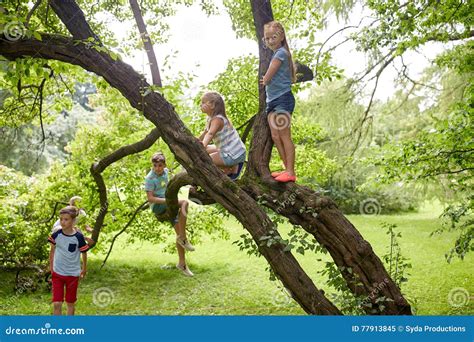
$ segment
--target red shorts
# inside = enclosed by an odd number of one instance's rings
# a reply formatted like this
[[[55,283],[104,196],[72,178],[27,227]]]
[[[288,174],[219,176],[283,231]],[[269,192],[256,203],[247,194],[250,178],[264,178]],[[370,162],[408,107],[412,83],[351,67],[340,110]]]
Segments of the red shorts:
[[[79,281],[79,277],[73,276],[65,276],[52,272],[52,302],[64,302],[64,291],[66,288],[65,301],[68,303],[75,303],[77,299],[77,292]]]

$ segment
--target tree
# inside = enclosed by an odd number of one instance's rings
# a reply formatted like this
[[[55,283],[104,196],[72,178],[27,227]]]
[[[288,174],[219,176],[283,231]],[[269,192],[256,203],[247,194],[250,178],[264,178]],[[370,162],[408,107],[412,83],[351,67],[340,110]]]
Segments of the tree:
[[[330,199],[322,196],[308,188],[295,184],[278,184],[271,178],[268,166],[272,145],[264,113],[265,94],[263,88],[259,87],[259,110],[252,127],[253,131],[249,159],[245,175],[241,181],[235,183],[222,174],[212,163],[207,153],[179,118],[173,107],[162,94],[155,90],[136,72],[105,47],[106,42],[100,41],[77,3],[73,1],[50,0],[49,4],[71,35],[46,33],[34,31],[17,39],[8,39],[4,33],[0,41],[0,54],[11,60],[21,60],[29,56],[42,61],[54,60],[77,65],[104,78],[111,86],[119,90],[132,106],[142,112],[144,117],[154,124],[161,137],[171,149],[175,157],[188,173],[182,179],[178,178],[169,188],[191,181],[200,186],[211,199],[219,203],[240,221],[258,246],[258,250],[267,260],[276,276],[281,280],[292,296],[306,312],[313,314],[341,314],[338,310],[315,285],[298,263],[268,216],[259,205],[257,201],[300,226],[315,238],[333,257],[350,289],[355,295],[367,297],[378,314],[411,314],[410,307],[370,246]],[[259,76],[268,67],[270,52],[264,48],[261,41],[264,23],[273,19],[270,1],[253,0],[250,4],[260,50]],[[175,194],[170,191],[166,198],[171,210],[177,210]],[[109,209],[106,198],[101,198],[102,208],[101,212],[104,216]],[[96,222],[93,238],[98,241],[101,223]],[[92,169],[102,167],[96,164]]]

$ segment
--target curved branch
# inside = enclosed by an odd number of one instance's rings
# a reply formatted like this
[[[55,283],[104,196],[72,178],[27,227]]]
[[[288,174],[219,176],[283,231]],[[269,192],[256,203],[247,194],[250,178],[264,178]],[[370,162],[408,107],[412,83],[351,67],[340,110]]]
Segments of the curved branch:
[[[153,128],[150,132],[146,137],[139,141],[129,145],[123,146],[108,155],[100,160],[97,164],[96,169],[99,172],[103,172],[108,166],[117,161],[127,156],[134,154],[139,153],[146,150],[152,146],[159,138],[160,134],[157,128]]]
[[[145,138],[135,143],[121,147],[115,151],[103,158],[98,162],[91,165],[90,171],[98,187],[101,208],[95,222],[92,235],[92,239],[97,243],[104,220],[108,210],[107,189],[103,178],[101,174],[109,165],[129,155],[139,153],[151,147],[160,136],[157,128],[154,128]]]

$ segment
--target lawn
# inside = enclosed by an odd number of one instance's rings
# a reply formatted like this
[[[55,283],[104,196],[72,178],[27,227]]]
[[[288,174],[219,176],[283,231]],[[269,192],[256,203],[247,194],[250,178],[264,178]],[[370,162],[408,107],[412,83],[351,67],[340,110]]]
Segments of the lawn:
[[[174,267],[177,256],[161,252],[163,247],[145,243],[137,243],[127,247],[123,238],[115,248],[105,267],[100,269],[104,255],[90,254],[87,278],[80,284],[77,314],[94,315],[297,315],[305,313],[282,290],[279,281],[270,281],[265,259],[246,255],[233,243],[244,230],[235,220],[228,220],[227,225],[231,238],[227,240],[215,240],[208,238],[196,247],[197,251],[187,254],[190,267],[195,274],[195,278],[188,278],[180,274]],[[445,261],[444,254],[453,244],[456,233],[447,233],[430,237],[430,233],[440,225],[438,217],[441,209],[435,205],[424,206],[418,213],[388,216],[348,216],[351,221],[371,244],[379,256],[388,253],[390,238],[381,226],[382,222],[394,223],[402,236],[399,241],[403,255],[412,263],[407,282],[403,284],[402,290],[411,303],[417,315],[468,315],[474,313],[474,295],[473,254],[469,255],[464,261],[455,259],[449,264]],[[47,315],[51,313],[49,293],[45,290],[15,295],[13,291],[14,273],[0,273],[0,315]],[[324,284],[324,279],[316,272],[323,267],[322,261],[329,260],[327,256],[307,253],[303,256],[296,254],[299,261],[318,286],[328,293],[334,292]],[[466,293],[472,297],[466,305],[456,306],[463,298]],[[282,233],[288,232],[288,226],[282,226]],[[458,296],[454,295],[455,291],[460,291]]]

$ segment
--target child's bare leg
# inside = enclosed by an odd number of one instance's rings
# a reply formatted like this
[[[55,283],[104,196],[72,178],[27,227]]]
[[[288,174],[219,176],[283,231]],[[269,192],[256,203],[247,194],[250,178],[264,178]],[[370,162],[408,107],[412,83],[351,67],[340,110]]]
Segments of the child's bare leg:
[[[230,167],[226,166],[220,155],[219,151],[210,154],[210,156],[214,164],[222,169],[224,173],[228,174],[231,173],[236,173],[238,168],[238,165],[235,165]]]
[[[178,237],[179,237],[184,240],[188,237],[186,237],[186,232],[187,216],[189,203],[185,200],[179,200],[178,203],[180,207],[180,209],[178,213],[178,228],[177,233]]]
[[[295,147],[293,142],[291,138],[291,133],[290,126],[284,128],[279,131],[280,135],[280,139],[283,145],[284,151],[285,151],[286,161],[285,166],[286,164],[286,170],[290,176],[294,176],[295,174],[294,166],[295,160]]]
[[[53,315],[62,315],[62,302],[53,302]]]
[[[209,154],[214,153],[219,151],[217,147],[214,145],[208,145],[206,148],[207,153]]]
[[[189,203],[185,200],[179,200],[178,203],[180,207],[178,214],[178,222],[174,226],[177,237],[183,240],[187,240],[186,233],[186,228],[188,208]],[[179,261],[179,265],[182,266],[186,265],[185,256],[185,250],[180,244],[176,243],[178,253]]]
[[[66,303],[67,305],[67,315],[71,315],[71,316],[75,314],[75,303]]]
[[[185,251],[183,247],[176,242],[176,246],[179,260],[178,263],[180,266],[184,266],[186,264],[185,257]],[[176,233],[178,237],[180,233],[179,234],[180,229],[179,226],[179,222],[174,226]]]
[[[281,159],[286,169],[287,169],[288,162],[287,164],[287,158],[284,146],[280,136],[280,128],[279,130],[276,124],[276,118],[277,114],[274,112],[270,112],[267,118],[269,125],[272,139],[277,149]]]

